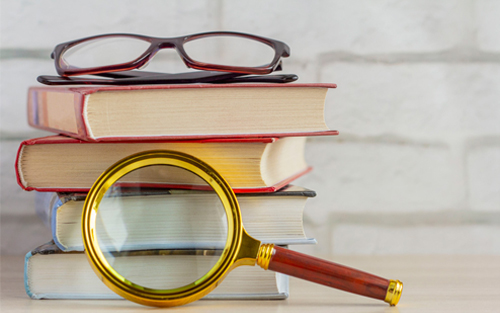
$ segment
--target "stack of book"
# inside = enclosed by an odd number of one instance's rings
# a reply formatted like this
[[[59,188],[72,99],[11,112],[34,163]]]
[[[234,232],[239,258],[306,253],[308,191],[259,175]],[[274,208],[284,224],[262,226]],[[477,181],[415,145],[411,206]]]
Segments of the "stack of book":
[[[101,173],[115,162],[133,153],[156,149],[174,150],[190,154],[208,163],[223,175],[236,193],[241,207],[243,224],[250,235],[261,241],[282,245],[315,243],[314,239],[307,238],[304,232],[302,218],[307,198],[315,196],[315,192],[298,186],[291,185],[292,181],[311,170],[304,158],[306,136],[336,135],[337,131],[329,130],[324,121],[324,108],[326,92],[334,84],[255,84],[199,85],[102,87],[33,87],[29,89],[28,106],[28,119],[31,126],[57,133],[56,135],[24,141],[19,148],[16,164],[18,183],[23,189],[37,191],[35,210],[52,231],[52,241],[35,249],[27,254],[25,262],[25,284],[28,295],[34,299],[110,299],[119,297],[101,283],[93,272],[84,255],[81,231],[81,215],[86,193]],[[219,287],[205,298],[220,299],[282,299],[288,296],[288,276],[245,265],[232,271]],[[149,203],[146,195],[141,203]],[[156,209],[152,201],[148,209]]]

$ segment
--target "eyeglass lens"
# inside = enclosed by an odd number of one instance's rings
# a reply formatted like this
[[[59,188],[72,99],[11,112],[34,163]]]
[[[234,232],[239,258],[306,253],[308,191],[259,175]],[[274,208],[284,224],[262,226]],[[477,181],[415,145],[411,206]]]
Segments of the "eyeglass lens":
[[[226,36],[214,36],[210,37],[203,37],[190,41],[184,43],[184,48],[189,57],[196,61],[211,64],[242,67],[257,67],[270,64],[274,57],[275,53],[273,48],[259,41],[250,39],[244,37]]]
[[[150,42],[131,37],[119,36],[98,38],[80,43],[69,48],[62,56],[61,60],[63,64],[59,64],[63,67],[76,68],[84,69],[89,68],[106,66],[132,62],[144,53],[150,47]]]

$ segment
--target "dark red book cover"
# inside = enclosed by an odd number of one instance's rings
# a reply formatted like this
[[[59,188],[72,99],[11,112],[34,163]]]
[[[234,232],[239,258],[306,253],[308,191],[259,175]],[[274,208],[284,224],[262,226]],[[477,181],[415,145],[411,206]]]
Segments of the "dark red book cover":
[[[40,138],[30,139],[22,142],[18,150],[15,165],[18,184],[25,190],[29,191],[34,190],[44,192],[87,192],[90,188],[53,187],[37,187],[29,186],[25,183],[20,165],[22,152],[25,147],[32,145],[55,144],[128,144],[137,144],[140,142],[134,141],[125,142],[119,141],[100,143],[85,141],[61,135],[55,135]],[[244,138],[214,138],[206,139],[184,140],[167,140],[157,141],[159,140],[141,141],[140,143],[178,142],[195,143],[219,143],[223,142],[232,143],[272,143],[280,139],[278,138]],[[232,188],[236,193],[261,193],[274,192],[282,188],[301,176],[312,170],[312,167],[307,167],[271,186],[240,188]],[[182,188],[182,186],[168,186],[171,188]]]
[[[94,136],[88,120],[86,108],[88,96],[101,92],[149,90],[221,89],[236,88],[322,88],[327,89],[336,88],[335,84],[318,83],[314,84],[300,84],[202,84],[180,85],[151,85],[119,86],[77,87],[30,87],[28,94],[28,122],[33,127],[89,141],[124,141],[190,139],[217,138],[222,139],[257,138],[266,138],[300,136],[312,136],[335,135],[339,134],[336,130],[304,131],[294,131],[262,133],[233,133],[219,134],[215,133],[201,134],[168,135],[168,133],[160,135],[123,136]]]

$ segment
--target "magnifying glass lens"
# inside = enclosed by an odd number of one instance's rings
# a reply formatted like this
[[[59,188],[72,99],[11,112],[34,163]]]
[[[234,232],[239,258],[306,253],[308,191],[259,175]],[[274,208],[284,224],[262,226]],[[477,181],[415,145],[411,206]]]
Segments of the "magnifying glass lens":
[[[186,169],[165,165],[153,165],[137,169],[124,175],[107,190],[99,204],[96,214],[96,236],[99,247],[111,268],[128,281],[141,287],[160,290],[175,290],[203,280],[220,263],[228,238],[228,222],[222,202],[210,185],[200,177]]]

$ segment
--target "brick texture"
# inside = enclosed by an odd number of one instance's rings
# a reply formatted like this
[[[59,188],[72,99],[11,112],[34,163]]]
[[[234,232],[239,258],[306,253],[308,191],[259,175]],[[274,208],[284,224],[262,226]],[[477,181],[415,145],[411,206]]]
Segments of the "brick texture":
[[[51,49],[57,44],[62,42],[96,34],[117,32],[145,34],[164,37],[181,35],[213,29],[217,27],[217,7],[215,2],[204,0],[185,1],[177,0],[173,1],[151,0],[145,2],[132,0],[119,1],[115,0],[102,2],[98,0],[70,3],[63,0],[57,0],[49,2],[29,1],[2,1],[1,43],[3,48],[42,48]]]
[[[57,43],[100,33],[123,32],[140,33],[156,36],[174,36],[212,30],[244,31],[282,40],[291,46],[291,57],[283,61],[283,73],[296,73],[302,82],[333,82],[340,86],[327,95],[326,119],[329,126],[340,131],[340,137],[316,138],[308,140],[306,158],[315,170],[295,183],[318,191],[318,196],[309,202],[303,219],[308,237],[317,237],[318,245],[296,248],[309,253],[366,254],[438,253],[455,254],[500,253],[500,165],[500,43],[498,39],[500,5],[494,0],[355,1],[243,0],[144,1],[124,0],[70,2],[62,0],[46,1],[3,1],[0,13],[0,58],[1,254],[22,254],[50,238],[48,230],[41,225],[33,211],[33,194],[20,190],[15,181],[13,163],[19,141],[48,134],[29,128],[26,122],[26,91],[38,75],[55,73],[50,51]],[[162,51],[146,70],[170,72],[185,72],[185,67],[174,51]]]
[[[310,218],[319,222],[327,216],[329,212],[405,212],[446,210],[456,207],[456,200],[461,198],[461,186],[456,183],[451,151],[444,145],[400,143],[354,142],[344,142],[340,138],[311,139],[307,146],[306,160],[315,168],[312,173],[300,179],[298,183],[317,191],[318,197],[312,200],[306,212]]]
[[[375,5],[370,1],[271,1],[224,1],[222,19],[223,28],[260,34],[264,36],[280,38],[291,45],[293,56],[302,59],[309,59],[316,55],[333,51],[348,51],[355,54],[409,52],[421,52],[438,51],[451,48],[461,42],[463,34],[462,12],[467,9],[455,1],[392,1],[388,0],[380,1]]]
[[[497,104],[500,97],[500,66],[496,64],[413,63],[408,64],[342,63],[334,63],[321,68],[321,81],[338,83],[338,88],[328,97],[327,118],[330,126],[345,132],[367,135],[405,134],[411,136],[436,138],[451,141],[467,134],[500,133],[500,108]]]
[[[467,162],[467,175],[469,186],[469,198],[470,206],[473,210],[482,211],[493,211],[500,212],[500,137],[493,143],[471,148],[466,160]]]
[[[500,2],[493,0],[480,0],[474,1],[475,7],[474,6],[475,20],[477,24],[478,42],[479,48],[486,51],[496,52],[500,52],[500,42],[498,39],[498,31],[500,28],[500,19],[498,18],[500,15]]]
[[[27,91],[30,86],[39,85],[35,78],[39,75],[55,75],[55,71],[53,63],[48,57],[47,60],[17,59],[6,60],[2,62],[2,74],[0,88],[0,100],[1,104],[0,111],[0,129],[3,135],[12,138],[42,135],[45,133],[30,128],[27,122]]]

